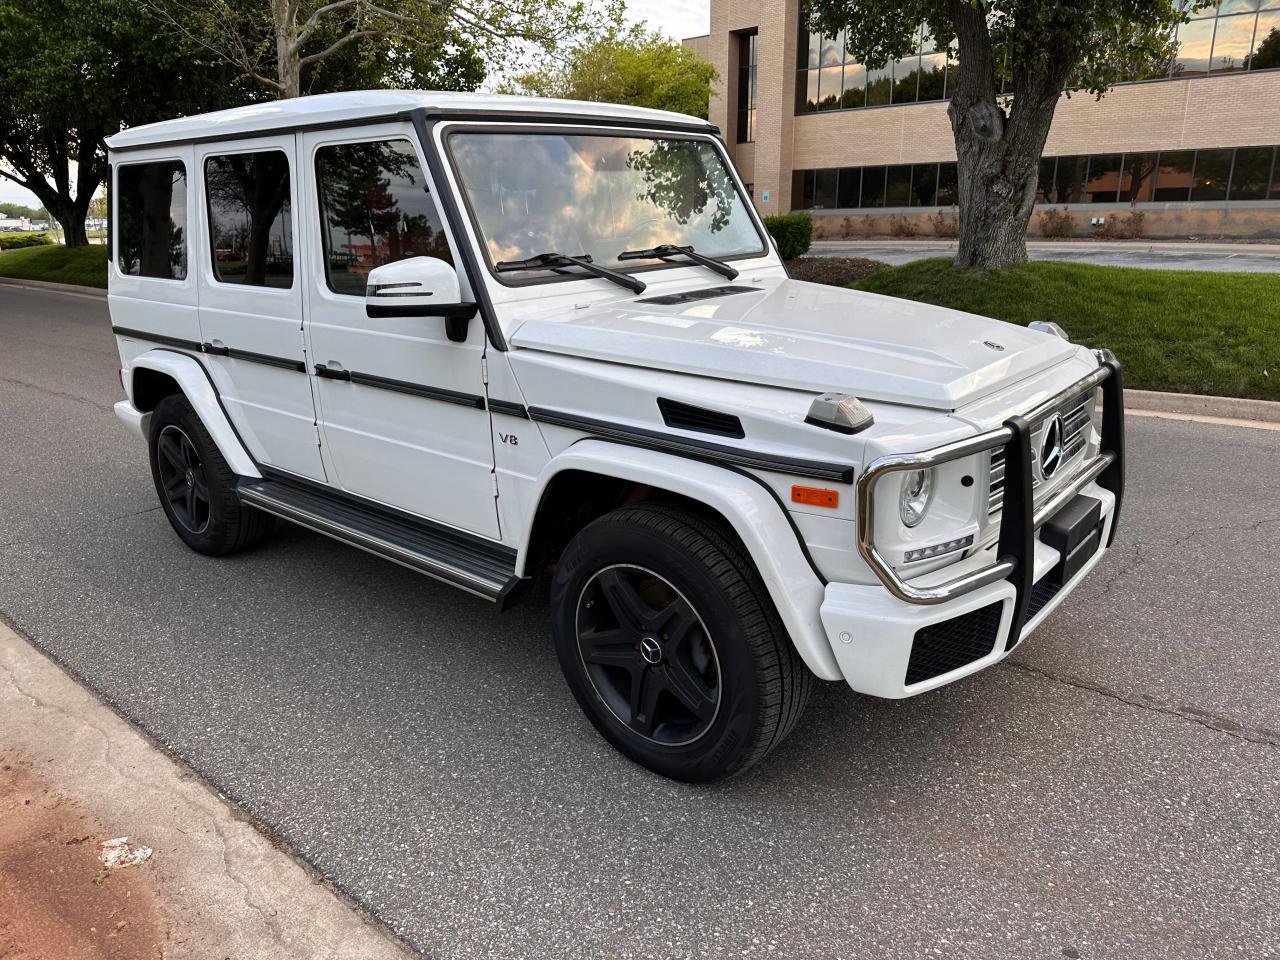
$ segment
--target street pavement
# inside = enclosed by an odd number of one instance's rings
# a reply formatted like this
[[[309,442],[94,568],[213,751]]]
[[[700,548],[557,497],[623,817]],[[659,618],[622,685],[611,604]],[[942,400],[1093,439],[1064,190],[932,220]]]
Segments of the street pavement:
[[[121,392],[104,303],[58,293],[0,287],[0,611],[16,626],[425,955],[445,958],[748,957],[1216,958],[1273,956],[1280,941],[1280,590],[1280,432],[1130,417],[1128,497],[1116,550],[1011,661],[930,695],[900,702],[876,701],[824,683],[792,737],[754,772],[712,788],[672,784],[628,763],[596,735],[565,689],[551,648],[545,599],[507,613],[384,561],[291,527],[254,552],[214,561],[184,549],[158,510],[143,451],[110,413]]]
[[[1274,243],[1223,243],[1115,241],[1028,241],[1028,259],[1155,269],[1169,269],[1220,272],[1280,272],[1280,244]],[[954,257],[958,248],[955,241],[922,239],[916,240],[885,240],[816,241],[808,254],[814,256],[863,257],[897,265],[931,257]]]

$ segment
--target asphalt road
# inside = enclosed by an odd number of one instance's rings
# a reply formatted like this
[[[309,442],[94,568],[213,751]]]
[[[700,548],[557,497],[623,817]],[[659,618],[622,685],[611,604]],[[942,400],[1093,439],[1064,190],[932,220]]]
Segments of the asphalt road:
[[[119,394],[114,346],[102,301],[0,287],[0,603],[6,617],[424,953],[441,958],[722,957],[1251,958],[1274,954],[1280,943],[1280,590],[1280,432],[1131,418],[1129,495],[1117,550],[1012,661],[920,699],[883,703],[823,684],[796,733],[755,772],[711,789],[674,785],[629,764],[600,740],[572,702],[552,655],[545,604],[535,601],[508,614],[383,561],[293,528],[253,553],[214,561],[184,550],[157,507],[142,450],[110,413]]]
[[[1273,244],[1203,244],[1176,242],[1148,243],[1129,241],[1123,243],[1087,241],[1029,241],[1028,256],[1030,260],[1046,260],[1153,269],[1167,269],[1221,272],[1280,272],[1280,246]],[[954,241],[919,240],[895,241],[864,240],[860,241],[819,241],[814,243],[809,255],[863,257],[897,265],[931,257],[954,256],[958,247]]]

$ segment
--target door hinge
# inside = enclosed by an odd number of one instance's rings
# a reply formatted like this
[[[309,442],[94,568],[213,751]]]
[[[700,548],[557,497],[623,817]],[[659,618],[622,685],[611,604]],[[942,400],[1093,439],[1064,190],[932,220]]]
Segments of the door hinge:
[[[313,428],[315,432],[315,436],[317,447],[322,447],[321,433],[318,426],[318,423],[313,422]]]
[[[489,381],[488,372],[487,359],[488,358],[482,355],[481,360],[481,364],[482,382],[487,385]]]
[[[491,474],[492,482],[493,495],[496,499],[499,495],[499,487],[496,471]]]

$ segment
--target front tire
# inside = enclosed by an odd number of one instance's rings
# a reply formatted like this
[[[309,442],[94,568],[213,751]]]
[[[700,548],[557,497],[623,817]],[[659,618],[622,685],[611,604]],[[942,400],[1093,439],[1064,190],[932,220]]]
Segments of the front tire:
[[[210,556],[222,556],[250,547],[265,538],[273,527],[273,517],[242,504],[235,490],[236,477],[186,397],[176,393],[162,400],[151,414],[149,441],[151,471],[161,505],[174,530],[191,549]]]
[[[794,727],[810,694],[814,678],[796,652],[751,561],[739,544],[718,525],[689,510],[664,503],[617,509],[586,526],[567,547],[556,568],[551,591],[554,642],[561,667],[577,701],[599,732],[623,754],[659,774],[687,782],[707,782],[737,773],[760,761]]]

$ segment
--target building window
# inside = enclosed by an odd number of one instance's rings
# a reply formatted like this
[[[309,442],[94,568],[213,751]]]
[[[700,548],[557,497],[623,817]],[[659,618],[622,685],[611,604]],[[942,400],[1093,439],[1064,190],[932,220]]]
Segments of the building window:
[[[290,210],[290,176],[288,159],[283,152],[274,150],[254,153],[210,156],[205,159],[204,176],[213,271],[218,282],[284,288],[291,288],[293,279],[293,241]]]
[[[187,218],[186,173],[182,161],[173,160],[119,165],[115,203],[117,220],[115,233],[119,268],[122,273],[142,277],[184,281],[187,274],[187,239],[185,234]]]
[[[1280,149],[1268,146],[1169,152],[1046,157],[1040,161],[1036,202],[1041,204],[1247,201],[1280,200]],[[958,201],[957,163],[955,162],[795,171],[795,200],[796,209],[832,209],[926,207],[954,206]]]
[[[844,32],[832,38],[808,32],[802,15],[798,62],[796,113],[851,109],[945,100],[954,93],[958,64],[956,43],[948,49],[940,49],[926,26],[921,26],[910,54],[879,69],[869,70],[846,49]],[[1178,78],[1280,68],[1280,0],[1227,0],[1190,13],[1192,19],[1176,28],[1176,52],[1168,68],[1147,79]],[[1191,6],[1194,0],[1183,0],[1184,6]]]
[[[754,142],[756,137],[757,73],[757,32],[738,34],[738,69],[737,142],[741,143]]]

